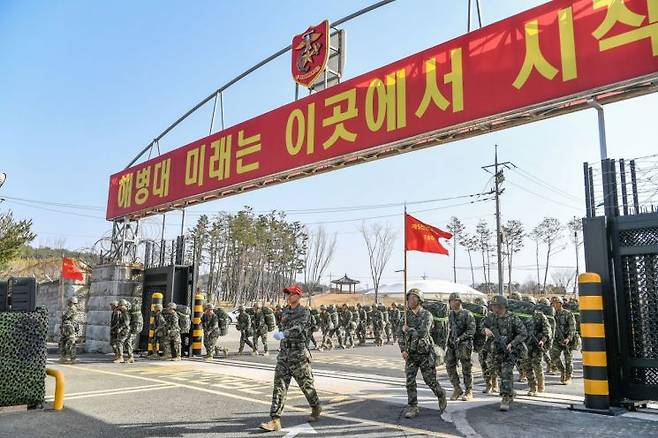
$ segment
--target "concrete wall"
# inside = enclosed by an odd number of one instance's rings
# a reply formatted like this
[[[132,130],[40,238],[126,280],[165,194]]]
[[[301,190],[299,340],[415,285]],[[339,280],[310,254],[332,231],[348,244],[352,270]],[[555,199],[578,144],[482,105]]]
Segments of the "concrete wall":
[[[131,302],[133,297],[142,297],[142,271],[133,265],[115,264],[94,266],[91,275],[91,283],[86,307],[87,319],[85,346],[85,351],[108,353],[112,351],[109,341],[110,337],[110,329],[109,325],[111,315],[110,302],[124,298]]]
[[[57,342],[59,341],[59,329],[62,313],[61,302],[66,308],[68,299],[74,296],[78,297],[78,308],[80,312],[81,333],[80,338],[84,340],[86,333],[86,307],[89,294],[89,285],[84,282],[80,282],[72,280],[65,280],[61,289],[59,280],[51,282],[39,284],[37,295],[37,306],[44,307],[48,310],[48,327],[47,340]]]

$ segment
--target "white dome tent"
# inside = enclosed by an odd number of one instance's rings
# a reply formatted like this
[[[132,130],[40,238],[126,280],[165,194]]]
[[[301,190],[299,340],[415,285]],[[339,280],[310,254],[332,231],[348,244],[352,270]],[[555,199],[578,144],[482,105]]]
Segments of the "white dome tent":
[[[450,293],[459,292],[464,300],[472,300],[477,297],[487,298],[485,294],[465,285],[444,280],[436,280],[426,279],[424,280],[413,280],[407,282],[407,289],[417,288],[423,291],[425,298],[441,300],[447,300]],[[379,290],[379,299],[385,296],[402,298],[404,285],[403,282],[380,285]],[[370,289],[365,292],[366,295],[374,295],[374,289]]]

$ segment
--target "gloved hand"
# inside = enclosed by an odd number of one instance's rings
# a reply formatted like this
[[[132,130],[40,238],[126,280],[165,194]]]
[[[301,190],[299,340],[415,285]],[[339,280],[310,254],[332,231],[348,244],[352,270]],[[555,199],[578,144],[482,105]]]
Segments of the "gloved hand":
[[[273,337],[277,340],[282,340],[286,337],[285,336],[283,332],[275,332],[274,334],[273,332]]]

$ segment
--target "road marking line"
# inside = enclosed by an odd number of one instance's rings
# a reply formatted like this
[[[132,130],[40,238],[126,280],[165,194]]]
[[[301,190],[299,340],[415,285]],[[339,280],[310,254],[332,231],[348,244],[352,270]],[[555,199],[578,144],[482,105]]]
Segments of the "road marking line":
[[[343,415],[327,413],[323,412],[322,416],[349,422],[371,425],[395,430],[399,430],[412,433],[445,438],[459,438],[455,435],[430,431],[431,430],[420,429],[373,420],[363,419]],[[171,385],[184,388],[240,400],[265,405],[271,405],[270,401],[260,400],[242,396],[179,383],[171,383]],[[116,372],[79,367],[74,365],[62,365],[65,367],[91,372],[129,378],[139,379],[163,384],[170,383],[162,380],[132,375]],[[298,412],[308,412],[308,409],[291,406],[287,406],[286,409]]]
[[[101,393],[117,392],[127,390],[131,390],[149,388],[164,386],[173,386],[167,383],[167,384],[146,385],[142,386],[125,387],[108,389],[89,391],[78,392],[72,393],[64,393],[65,397],[70,397],[74,396]],[[55,396],[48,396],[49,398],[53,398]]]
[[[65,400],[71,400],[103,396],[122,395],[130,393],[144,392],[149,391],[165,389],[170,389],[175,387],[175,385],[158,385],[160,386],[153,385],[153,387],[132,390],[128,390],[119,392],[115,391],[102,393],[90,394],[81,395],[75,396],[65,397]],[[52,401],[52,397],[48,397],[45,401]]]

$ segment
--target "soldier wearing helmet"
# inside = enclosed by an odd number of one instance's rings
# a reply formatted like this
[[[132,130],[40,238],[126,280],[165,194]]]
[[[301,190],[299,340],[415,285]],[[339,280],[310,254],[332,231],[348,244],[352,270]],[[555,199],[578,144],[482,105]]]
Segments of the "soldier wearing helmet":
[[[553,342],[550,352],[551,361],[561,373],[561,383],[565,385],[572,383],[573,363],[573,350],[578,347],[579,339],[574,315],[569,311],[563,308],[564,301],[561,297],[557,296],[552,298],[552,305],[555,310],[555,330]],[[564,362],[561,360],[564,355]]]
[[[532,317],[525,319],[525,323],[528,336],[525,343],[528,350],[528,354],[526,358],[521,361],[520,368],[527,377],[529,386],[528,396],[535,396],[537,392],[543,392],[545,384],[543,368],[541,363],[546,346],[549,345],[552,334],[552,330],[547,318],[536,304],[534,296],[524,296],[524,300],[535,305],[532,313]]]
[[[262,343],[264,349],[263,356],[269,356],[268,350],[267,337],[268,330],[267,323],[265,319],[265,315],[260,304],[261,303],[254,303],[253,308],[254,312],[252,320],[253,340],[253,355],[258,355],[258,347],[259,339]]]
[[[372,305],[371,308],[370,316],[372,323],[372,327],[374,339],[374,346],[383,346],[383,336],[385,328],[385,323],[382,311],[378,305]]]
[[[320,329],[322,333],[322,339],[320,345],[319,350],[322,351],[327,348],[331,349],[333,346],[331,339],[330,334],[333,329],[333,324],[331,320],[331,317],[327,310],[327,308],[324,304],[320,306],[320,311],[318,316]]]
[[[447,373],[453,387],[453,393],[450,400],[456,400],[461,399],[465,401],[472,400],[473,396],[472,391],[472,363],[471,358],[473,350],[473,341],[476,330],[476,322],[472,313],[462,307],[462,299],[459,293],[454,292],[450,294],[449,299],[450,311],[448,316],[449,324],[449,341],[447,345],[445,360]],[[461,389],[460,380],[457,370],[457,365],[458,361],[461,363],[464,382],[464,390]]]
[[[339,346],[344,349],[354,347],[354,342],[351,333],[350,327],[353,316],[346,303],[343,303],[340,310],[339,315],[340,327],[339,342]]]
[[[357,327],[357,337],[359,341],[359,345],[365,345],[366,341],[368,326],[368,306],[363,306],[359,303],[357,306],[357,310],[359,317],[359,323]]]
[[[128,302],[129,322],[129,333],[124,344],[124,348],[128,356],[127,363],[134,363],[134,355],[133,355],[135,343],[143,328],[143,316],[141,310],[140,301],[138,298],[134,298],[132,304]]]
[[[317,421],[322,411],[317,393],[315,389],[313,375],[310,365],[310,354],[307,347],[306,338],[306,328],[309,326],[310,311],[299,303],[304,293],[299,286],[293,285],[282,290],[288,304],[283,310],[280,331],[274,333],[273,337],[281,342],[274,375],[272,403],[270,410],[270,421],[261,424],[259,428],[269,431],[276,431],[281,430],[281,417],[283,410],[290,381],[293,377],[304,394],[312,410],[308,421]]]
[[[114,363],[124,363],[125,361],[123,356],[125,343],[129,337],[130,331],[130,316],[127,308],[128,303],[125,299],[121,299],[116,302],[116,306],[114,310],[114,324],[111,328],[111,333],[113,330],[113,343],[112,347],[115,354]]]
[[[508,301],[503,295],[497,295],[491,301],[493,316],[489,323],[484,324],[483,331],[487,338],[492,338],[492,349],[488,359],[490,375],[500,375],[501,379],[500,392],[502,399],[500,407],[500,411],[508,411],[514,396],[513,379],[513,369],[516,364],[526,353],[524,342],[527,336],[526,328],[520,318],[508,311]]]
[[[244,306],[240,305],[238,308],[238,315],[236,323],[236,328],[240,333],[240,338],[239,345],[238,354],[244,354],[244,348],[245,344],[250,347],[253,352],[254,347],[250,339],[252,332],[252,319],[250,315],[246,312]]]
[[[59,344],[60,356],[59,363],[75,363],[76,359],[76,346],[77,336],[79,332],[79,312],[77,308],[78,298],[74,296],[67,300],[67,307],[62,314],[60,328],[60,337]]]
[[[388,309],[389,320],[391,325],[391,333],[392,331],[393,342],[397,342],[397,338],[401,317],[401,313],[396,304],[393,302]]]
[[[447,403],[445,392],[438,381],[436,375],[436,354],[433,341],[430,332],[433,322],[433,317],[431,313],[422,307],[423,295],[421,290],[414,288],[406,292],[407,307],[406,316],[398,336],[398,343],[402,356],[405,361],[406,386],[408,398],[408,408],[405,414],[405,418],[414,418],[419,414],[417,394],[416,379],[419,369],[425,382],[437,397],[439,409],[441,413],[445,410]]]
[[[518,292],[514,292],[510,294],[510,299],[518,300],[522,300],[522,297],[520,293]]]
[[[166,310],[160,313],[160,316],[164,325],[164,332],[165,332],[163,340],[164,345],[163,352],[163,358],[169,358],[173,361],[181,361],[181,332],[178,313],[176,311],[177,306],[175,302],[171,302],[166,305]]]

